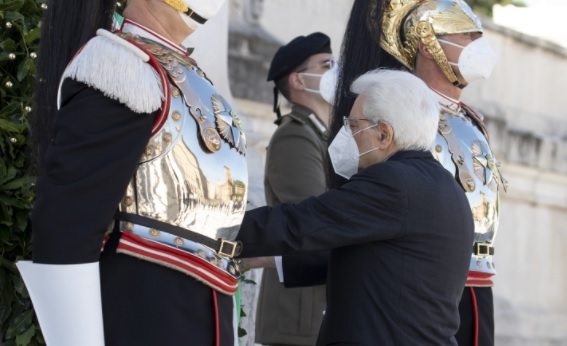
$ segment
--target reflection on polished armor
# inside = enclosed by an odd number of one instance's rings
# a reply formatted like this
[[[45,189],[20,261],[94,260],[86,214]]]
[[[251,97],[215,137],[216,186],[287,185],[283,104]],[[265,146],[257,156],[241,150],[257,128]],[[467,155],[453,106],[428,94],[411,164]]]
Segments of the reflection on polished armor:
[[[125,221],[120,224],[123,234],[118,251],[129,254],[179,270],[193,276],[223,293],[234,294],[240,273],[233,259],[234,251],[225,253],[204,245],[193,238],[191,232],[215,240],[219,238],[230,245],[236,236],[246,207],[248,180],[247,166],[245,158],[246,140],[238,117],[225,99],[217,93],[209,80],[193,60],[151,40],[127,34],[119,34],[124,38],[137,45],[157,60],[169,78],[169,99],[164,102],[169,108],[161,127],[154,131],[120,205],[120,211],[167,223],[178,227],[183,234],[174,234],[152,226]],[[156,254],[156,248],[160,248],[161,254]],[[182,230],[188,230],[186,237]]]
[[[464,190],[469,201],[475,225],[474,245],[472,243],[472,254],[469,277],[467,284],[473,286],[491,284],[486,279],[496,273],[492,256],[494,252],[493,247],[494,239],[498,228],[499,212],[499,188],[506,188],[506,182],[502,177],[499,171],[499,163],[495,158],[489,146],[486,134],[475,113],[471,110],[465,107],[455,110],[443,106],[440,116],[439,129],[433,152],[434,156],[448,170],[453,174]]]

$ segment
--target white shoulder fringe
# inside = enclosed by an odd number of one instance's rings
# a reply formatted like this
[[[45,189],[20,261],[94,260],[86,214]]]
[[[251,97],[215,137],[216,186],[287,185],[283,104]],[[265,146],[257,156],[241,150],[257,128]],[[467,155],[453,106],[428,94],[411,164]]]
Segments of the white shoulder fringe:
[[[92,38],[72,60],[64,72],[61,80],[61,84],[65,78],[70,78],[83,83],[104,93],[107,97],[117,100],[136,113],[151,113],[161,108],[164,95],[161,82],[157,73],[151,65],[147,63],[149,59],[148,55],[127,41],[105,30],[98,30],[96,37]],[[59,85],[58,108],[60,107],[61,85]]]

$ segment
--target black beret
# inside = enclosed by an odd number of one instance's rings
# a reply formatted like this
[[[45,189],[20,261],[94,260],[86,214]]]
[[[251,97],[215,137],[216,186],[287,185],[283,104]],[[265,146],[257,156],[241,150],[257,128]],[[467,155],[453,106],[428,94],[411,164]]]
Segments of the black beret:
[[[330,46],[330,39],[327,35],[317,32],[306,36],[300,36],[295,38],[287,44],[278,49],[273,58],[268,72],[267,81],[275,81],[289,73],[310,57],[310,56],[321,53],[332,53]]]

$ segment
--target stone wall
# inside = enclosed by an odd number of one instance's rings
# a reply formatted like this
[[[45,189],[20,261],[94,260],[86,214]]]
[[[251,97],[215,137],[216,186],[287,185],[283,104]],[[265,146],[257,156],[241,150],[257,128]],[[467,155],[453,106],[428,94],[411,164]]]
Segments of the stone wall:
[[[509,191],[502,196],[500,228],[496,243],[496,260],[498,271],[494,290],[497,345],[567,345],[567,255],[565,249],[567,245],[567,170],[567,99],[563,94],[567,84],[567,49],[513,31],[485,21],[486,36],[498,50],[500,59],[495,72],[489,81],[467,88],[464,99],[482,111],[485,115],[496,155],[503,163],[503,174],[510,183]]]

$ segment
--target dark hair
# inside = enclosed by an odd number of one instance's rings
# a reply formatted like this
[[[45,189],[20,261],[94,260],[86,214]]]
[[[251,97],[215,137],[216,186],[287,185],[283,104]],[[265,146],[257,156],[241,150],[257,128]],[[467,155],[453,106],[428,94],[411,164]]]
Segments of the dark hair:
[[[330,141],[335,137],[343,124],[342,117],[348,116],[357,96],[350,92],[350,86],[355,79],[366,72],[381,67],[403,69],[403,65],[379,46],[380,32],[371,32],[367,23],[371,21],[378,24],[374,27],[381,27],[384,10],[384,0],[355,0],[350,15],[343,38],[340,57],[341,67],[338,78],[333,111],[330,127],[331,134]],[[330,187],[336,187],[342,185],[346,180],[335,174],[332,166],[328,164],[328,179]],[[373,5],[377,7],[372,10]]]
[[[37,175],[43,174],[45,152],[48,144],[53,135],[53,128],[57,112],[56,101],[60,79],[65,68],[78,49],[96,34],[96,30],[100,28],[110,30],[115,0],[71,0],[67,1],[51,0],[47,2],[48,7],[43,16],[41,24],[41,30],[34,96],[34,110],[30,119],[30,134],[29,145],[33,163],[31,169]]]

